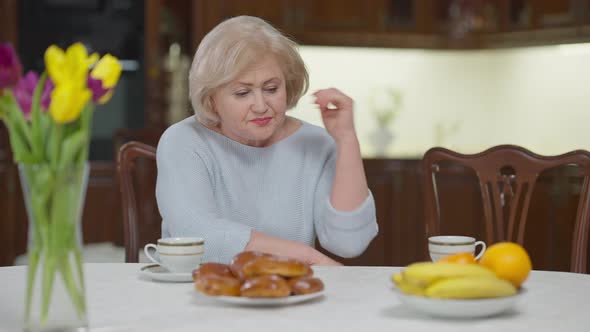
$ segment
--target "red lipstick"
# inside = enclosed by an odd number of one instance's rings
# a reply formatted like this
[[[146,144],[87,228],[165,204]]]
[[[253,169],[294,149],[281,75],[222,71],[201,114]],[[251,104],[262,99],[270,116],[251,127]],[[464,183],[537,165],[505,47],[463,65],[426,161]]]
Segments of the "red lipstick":
[[[272,117],[265,117],[261,118],[257,118],[250,120],[252,122],[259,126],[266,126],[272,119]]]

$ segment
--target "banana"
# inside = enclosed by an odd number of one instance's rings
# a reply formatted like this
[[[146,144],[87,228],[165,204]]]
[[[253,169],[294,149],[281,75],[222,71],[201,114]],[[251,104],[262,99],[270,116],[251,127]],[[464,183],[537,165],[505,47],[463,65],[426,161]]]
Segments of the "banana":
[[[391,279],[398,289],[404,293],[414,295],[423,296],[424,294],[424,289],[407,282],[403,279],[403,275],[401,273],[397,273],[397,274],[392,275]]]
[[[446,263],[419,262],[408,265],[402,273],[403,279],[404,281],[417,287],[424,289],[426,288],[435,282],[446,279],[464,277],[495,277],[495,273],[484,267],[474,264]]]
[[[467,299],[488,298],[503,297],[513,295],[517,292],[516,288],[508,281],[494,277],[469,276],[465,277],[460,277],[445,279],[434,283],[425,290],[425,295],[432,298],[453,299]]]

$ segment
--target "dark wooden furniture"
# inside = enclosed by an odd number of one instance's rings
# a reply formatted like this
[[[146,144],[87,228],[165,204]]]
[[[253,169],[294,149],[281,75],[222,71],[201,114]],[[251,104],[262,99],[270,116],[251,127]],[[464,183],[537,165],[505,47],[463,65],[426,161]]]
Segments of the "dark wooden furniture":
[[[379,233],[363,254],[357,258],[345,259],[335,256],[319,247],[320,251],[346,265],[391,266],[403,266],[415,261],[427,259],[426,241],[424,236],[423,217],[421,205],[422,198],[420,182],[420,160],[364,159],[364,166],[368,184],[375,200]]]
[[[160,230],[161,218],[158,212],[155,197],[156,167],[156,148],[143,143],[132,141],[123,145],[119,151],[118,158],[118,172],[122,202],[125,251],[125,261],[131,263],[138,263],[138,251],[143,245],[160,237]]]
[[[421,159],[365,159],[364,164],[369,186],[375,199],[380,233],[364,254],[357,258],[340,260],[347,265],[402,266],[420,260],[428,260],[426,227],[425,222]],[[528,220],[536,222],[535,232],[525,232],[525,245],[531,254],[535,269],[544,270],[570,271],[571,259],[571,246],[564,245],[571,242],[577,210],[578,196],[582,186],[579,171],[569,168],[559,168],[540,173],[531,201]],[[484,214],[478,181],[473,171],[461,166],[442,165],[437,175],[437,186],[441,200],[441,231],[447,233],[472,235],[485,240]],[[124,225],[120,189],[117,179],[117,170],[114,163],[93,161],[92,165],[83,217],[83,235],[85,243],[114,242],[119,245],[124,245]],[[0,265],[11,265],[15,257],[25,252],[27,225],[26,213],[15,166],[10,161],[0,166],[0,242],[6,245],[0,253]],[[152,241],[160,237],[161,226],[153,187],[156,171],[153,160],[138,157],[132,181],[138,207],[136,219],[140,225],[138,246],[144,241]]]
[[[149,128],[133,129],[123,128],[116,131],[113,137],[113,150],[115,154],[114,160],[117,160],[121,147],[125,144],[132,141],[139,142],[154,147],[158,145],[159,140],[166,128],[164,127],[160,127],[158,128]]]
[[[577,209],[573,223],[572,235],[568,239],[560,238],[541,239],[537,238],[537,242],[556,241],[561,246],[567,245],[571,250],[570,270],[574,272],[587,273],[587,263],[588,239],[590,231],[590,152],[579,150],[557,156],[548,157],[538,155],[519,146],[501,145],[477,154],[468,155],[441,148],[433,148],[426,152],[423,159],[424,206],[425,210],[427,236],[447,233],[449,229],[444,230],[441,211],[444,207],[445,199],[438,190],[438,174],[445,165],[461,165],[474,171],[479,185],[479,193],[483,207],[483,233],[488,244],[503,241],[513,241],[527,247],[527,234],[542,232],[538,229],[544,226],[537,219],[531,218],[530,211],[541,209],[534,203],[548,203],[534,198],[537,181],[543,172],[565,167],[569,175],[575,174],[581,177],[582,181],[581,185],[577,184],[574,194],[578,199]],[[566,215],[556,213],[552,221],[560,228],[566,227]],[[541,252],[529,248],[534,263]],[[579,173],[572,173],[571,166],[577,166]],[[553,195],[552,200],[560,200],[559,195]],[[466,205],[475,201],[465,201]],[[447,191],[445,195],[454,194]]]
[[[0,2],[0,43],[9,42],[13,44],[16,49],[18,38],[18,12],[19,0],[4,0]]]
[[[13,163],[11,159],[5,159],[11,151],[8,147],[2,147],[3,143],[8,143],[7,136],[2,123],[0,123],[0,238],[3,250],[0,254],[0,266],[13,264],[11,258],[15,257],[16,245],[17,241],[15,236],[17,224],[15,223],[17,211],[16,207],[16,203],[20,196],[20,191],[18,179],[18,172],[16,167]]]
[[[475,0],[370,0],[363,1],[349,0],[284,0],[280,1],[264,0],[252,1],[230,0],[193,0],[188,21],[190,22],[191,44],[189,48],[194,50],[203,36],[217,24],[229,17],[241,15],[250,15],[262,17],[303,44],[316,45],[388,47],[404,48],[463,49],[507,47],[552,44],[568,42],[582,42],[590,40],[590,6],[587,0],[556,1],[552,0],[499,0],[495,1]],[[171,1],[160,0],[162,7],[174,7]],[[178,11],[176,15],[182,18],[185,13]]]

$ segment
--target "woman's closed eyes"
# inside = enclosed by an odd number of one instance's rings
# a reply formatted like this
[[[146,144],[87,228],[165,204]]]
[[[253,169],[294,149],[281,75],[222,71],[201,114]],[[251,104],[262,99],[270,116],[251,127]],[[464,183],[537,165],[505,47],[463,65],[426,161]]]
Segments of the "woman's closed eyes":
[[[273,94],[277,92],[278,91],[278,87],[276,86],[270,86],[272,87],[267,87],[262,90],[266,93]],[[248,95],[251,91],[252,90],[240,90],[234,93],[234,95],[238,97],[244,97]]]

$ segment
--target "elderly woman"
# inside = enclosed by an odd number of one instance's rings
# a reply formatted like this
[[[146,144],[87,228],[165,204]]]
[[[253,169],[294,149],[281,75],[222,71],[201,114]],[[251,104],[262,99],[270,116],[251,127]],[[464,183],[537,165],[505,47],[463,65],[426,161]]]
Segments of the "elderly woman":
[[[368,189],[353,120],[353,100],[334,88],[314,92],[326,130],[286,115],[308,88],[308,73],[294,43],[264,21],[256,17],[241,16],[224,21],[205,36],[195,54],[189,76],[190,96],[195,115],[168,128],[160,140],[157,151],[158,175],[156,193],[159,209],[163,218],[162,237],[198,236],[205,239],[205,260],[226,263],[237,253],[246,250],[255,250],[300,259],[311,264],[326,265],[340,264],[314,249],[316,236],[323,248],[343,258],[361,255],[378,231],[373,197]]]

